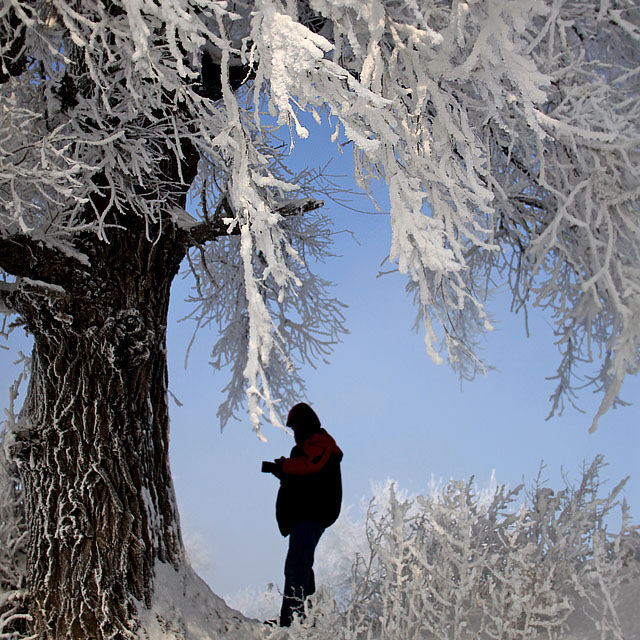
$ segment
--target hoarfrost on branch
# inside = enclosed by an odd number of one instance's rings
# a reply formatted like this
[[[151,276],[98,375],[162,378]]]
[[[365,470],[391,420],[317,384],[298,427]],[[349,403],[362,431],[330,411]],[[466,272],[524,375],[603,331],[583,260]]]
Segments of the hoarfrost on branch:
[[[287,203],[313,197],[315,186],[288,173],[276,136],[281,126],[290,129],[290,143],[309,134],[298,118],[304,110],[332,123],[334,141],[347,139],[353,148],[355,178],[362,187],[381,177],[389,187],[392,239],[389,257],[407,277],[424,328],[426,351],[435,362],[447,360],[466,378],[486,368],[475,348],[477,335],[492,328],[484,305],[495,278],[508,281],[516,311],[533,304],[550,311],[560,356],[550,414],[561,411],[581,386],[592,385],[603,397],[592,426],[616,402],[624,377],[639,370],[640,316],[640,173],[639,10],[634,0],[413,1],[269,0],[219,2],[215,0],[75,2],[10,0],[0,11],[0,236],[3,270],[14,276],[63,287],[70,274],[92,271],[79,239],[89,233],[108,243],[117,217],[124,226],[134,215],[145,224],[149,240],[168,229],[185,234],[195,279],[198,324],[217,323],[221,333],[212,358],[216,365],[232,363],[227,399],[218,412],[223,425],[247,396],[252,423],[259,435],[263,415],[277,425],[281,408],[303,387],[297,372],[301,363],[325,356],[344,331],[340,304],[328,294],[327,284],[310,272],[304,259],[329,253],[327,221],[317,214],[292,218],[280,212]],[[196,178],[180,175],[190,152],[199,158]],[[21,268],[10,247],[28,247],[34,260]],[[162,163],[177,163],[181,184],[166,181]],[[576,374],[577,364],[598,363],[585,384]],[[182,199],[188,190],[202,203],[186,213]],[[11,293],[0,290],[2,309],[11,309]]]

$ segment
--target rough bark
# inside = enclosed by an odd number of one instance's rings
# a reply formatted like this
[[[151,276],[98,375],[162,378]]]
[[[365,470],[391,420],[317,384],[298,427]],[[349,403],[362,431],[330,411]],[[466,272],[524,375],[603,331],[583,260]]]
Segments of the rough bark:
[[[84,270],[86,266],[77,260],[66,255],[60,251],[50,247],[23,234],[15,234],[0,238],[0,268],[15,276],[41,280],[49,284],[68,286],[73,274]]]
[[[169,465],[166,345],[166,325],[171,283],[187,250],[239,229],[229,229],[222,217],[232,217],[224,199],[213,217],[189,229],[179,228],[166,216],[161,228],[148,228],[138,211],[110,211],[108,177],[100,173],[90,177],[97,188],[87,207],[87,222],[99,211],[109,222],[108,241],[83,232],[68,240],[74,251],[68,253],[21,233],[0,237],[0,268],[18,278],[0,287],[0,305],[16,313],[34,339],[31,379],[17,431],[12,432],[10,449],[18,465],[23,484],[29,532],[28,571],[28,606],[32,622],[30,632],[43,640],[121,640],[134,637],[139,608],[151,605],[154,586],[154,568],[158,561],[180,568],[184,554]],[[166,205],[184,207],[187,192],[198,170],[199,152],[188,139],[180,139],[180,154],[169,148],[157,150],[159,182],[167,186]],[[202,66],[201,91],[213,101],[221,97],[220,67],[208,58]],[[73,109],[78,87],[67,73],[57,93],[64,112]],[[285,203],[276,210],[284,217],[312,210],[323,204],[310,198]],[[21,72],[22,40],[11,66],[3,57],[0,82]],[[250,67],[233,67],[229,84],[234,91],[254,74]],[[140,189],[139,198],[147,197],[147,190]]]
[[[87,259],[89,267],[20,236],[1,245],[11,247],[1,265],[9,267],[14,261],[22,278],[5,291],[4,303],[19,315],[34,338],[32,373],[18,431],[13,433],[12,450],[23,480],[30,533],[28,560],[29,611],[33,619],[32,630],[43,640],[120,640],[134,635],[138,607],[151,605],[156,560],[179,568],[183,560],[183,549],[169,465],[166,345],[166,327],[171,283],[189,246],[207,242],[227,233],[222,204],[212,219],[185,231],[166,221],[161,232],[146,233],[144,223],[132,214],[111,233],[108,244],[94,236],[77,239],[76,246]],[[306,198],[281,205],[277,210],[284,218],[321,207],[322,202]]]
[[[33,630],[43,639],[130,638],[137,602],[150,605],[156,559],[179,567],[183,555],[178,518],[169,467],[166,346],[166,322],[171,282],[179,266],[181,256],[169,233],[154,245],[142,236],[123,233],[109,243],[95,244],[91,257],[93,271],[82,296],[77,294],[54,298],[27,289],[17,294],[19,310],[34,338],[32,376],[21,418],[22,431],[16,432],[13,446],[24,483],[30,530],[29,563],[30,612],[34,619]]]

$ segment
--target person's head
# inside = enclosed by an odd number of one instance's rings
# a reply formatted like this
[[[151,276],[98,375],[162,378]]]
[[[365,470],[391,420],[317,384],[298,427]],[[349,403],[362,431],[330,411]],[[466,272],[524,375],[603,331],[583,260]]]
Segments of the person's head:
[[[315,411],[306,403],[298,403],[291,408],[287,418],[286,425],[293,429],[295,438],[297,443],[303,442],[311,435],[318,432],[321,428],[321,423]]]

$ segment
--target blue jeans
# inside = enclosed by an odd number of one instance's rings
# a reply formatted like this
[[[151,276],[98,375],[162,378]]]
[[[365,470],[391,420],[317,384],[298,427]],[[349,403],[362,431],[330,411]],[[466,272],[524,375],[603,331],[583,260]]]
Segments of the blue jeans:
[[[284,566],[285,582],[283,600],[280,616],[280,626],[289,627],[295,612],[302,614],[304,606],[304,599],[315,592],[315,580],[313,571],[314,551],[326,527],[314,522],[297,522],[292,526],[289,536],[289,547]]]

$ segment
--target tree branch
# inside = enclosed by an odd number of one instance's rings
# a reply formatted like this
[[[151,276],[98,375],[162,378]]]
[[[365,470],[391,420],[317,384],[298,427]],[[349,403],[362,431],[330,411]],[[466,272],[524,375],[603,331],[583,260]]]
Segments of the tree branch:
[[[324,206],[324,201],[307,197],[296,200],[288,201],[276,207],[275,212],[284,217],[289,217],[306,213],[320,208]]]
[[[201,67],[201,81],[200,94],[212,100],[216,101],[222,99],[223,95],[222,90],[222,69],[220,64],[214,61],[210,53],[206,49],[203,53]],[[232,91],[238,90],[237,89],[255,76],[255,71],[250,65],[236,64],[228,66],[229,82]]]
[[[63,286],[68,283],[72,273],[80,269],[84,270],[85,266],[80,261],[69,256],[59,250],[46,245],[23,234],[17,234],[6,237],[0,238],[0,267],[7,273],[17,277],[29,278],[50,284]]]
[[[514,196],[515,201],[525,205],[545,211],[547,209],[541,201],[537,199],[522,195]]]
[[[240,226],[225,222],[223,218],[233,218],[233,213],[226,198],[224,198],[217,207],[213,217],[193,226],[189,229],[181,230],[183,244],[188,247],[202,245],[221,236],[234,235],[240,235]],[[320,208],[325,205],[323,201],[310,198],[303,198],[286,202],[275,208],[274,212],[285,218],[303,214]]]
[[[12,7],[4,18],[0,27],[0,62],[0,83],[5,83],[12,77],[20,75],[26,66],[25,44],[26,40],[26,26],[20,19]]]
[[[222,99],[222,71],[220,63],[215,60],[210,51],[205,48],[202,52],[200,86],[200,94],[214,101]],[[320,33],[330,41],[333,41],[333,32],[332,23],[326,18],[312,10],[307,0],[300,4],[300,23],[306,26],[314,33]],[[228,66],[229,85],[233,92],[255,77],[255,67],[242,63],[237,55],[232,54],[234,62]]]

